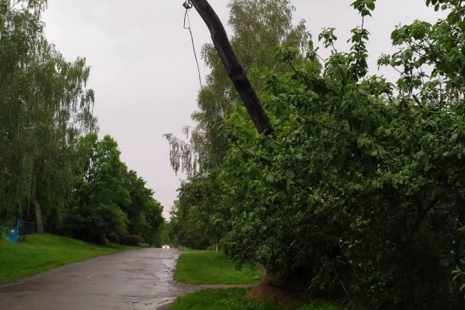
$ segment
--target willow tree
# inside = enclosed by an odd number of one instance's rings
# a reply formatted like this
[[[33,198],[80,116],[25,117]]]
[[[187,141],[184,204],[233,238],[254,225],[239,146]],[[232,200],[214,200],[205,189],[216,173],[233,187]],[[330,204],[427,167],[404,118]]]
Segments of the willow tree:
[[[52,215],[63,204],[67,194],[72,190],[72,167],[75,163],[75,155],[71,146],[74,139],[82,133],[96,130],[95,119],[92,115],[92,109],[94,98],[93,92],[85,87],[89,74],[89,70],[84,59],[78,59],[74,62],[67,62],[51,43],[47,41],[44,35],[41,15],[46,6],[46,1],[42,0],[31,1],[19,0],[12,4],[8,1],[2,1],[0,5],[0,15],[2,22],[0,26],[0,107],[3,112],[0,116],[0,134],[3,140],[0,146],[1,183],[0,196],[4,205],[0,210],[0,217],[7,221],[29,212],[29,203],[34,207],[34,215],[39,233],[44,231],[41,201],[47,202],[45,209],[47,215]]]
[[[170,156],[171,164],[175,172],[182,171],[191,176],[195,174],[215,170],[221,163],[228,148],[227,138],[220,132],[225,119],[232,112],[232,106],[240,100],[236,91],[213,44],[204,44],[202,51],[202,57],[206,64],[211,70],[206,79],[206,84],[201,90],[197,99],[199,110],[192,114],[192,119],[197,123],[195,127],[184,129],[188,142],[182,140],[170,134],[166,135],[171,147]],[[273,66],[276,62],[271,51],[283,43],[301,50],[306,50],[309,36],[303,22],[293,25],[292,13],[294,9],[291,5],[289,0],[274,1],[270,0],[232,0],[229,4],[230,11],[229,22],[233,32],[230,43],[240,63],[247,73],[254,67]],[[256,84],[256,80],[252,79],[252,84]]]
[[[195,128],[184,128],[188,142],[184,141],[170,134],[166,136],[170,144],[170,161],[175,172],[181,171],[187,173],[189,179],[181,185],[178,200],[172,216],[173,229],[177,234],[178,242],[184,242],[193,247],[217,246],[223,235],[230,227],[230,211],[222,206],[217,180],[224,157],[230,147],[229,133],[222,128],[235,105],[247,105],[254,102],[247,102],[234,80],[234,75],[240,74],[244,83],[243,72],[249,73],[258,67],[268,66],[273,67],[278,63],[273,56],[273,50],[284,43],[303,52],[306,50],[309,37],[303,22],[294,26],[292,18],[293,8],[288,0],[273,1],[269,0],[254,1],[250,0],[232,0],[229,5],[230,11],[229,23],[233,32],[230,42],[233,52],[228,49],[228,56],[234,55],[240,64],[233,65],[229,56],[229,64],[218,55],[223,55],[225,38],[210,28],[215,44],[205,44],[202,49],[202,58],[211,70],[206,79],[206,84],[201,90],[197,99],[199,109],[191,115],[196,124]],[[209,238],[203,238],[202,244],[184,236],[201,235],[208,231]],[[205,18],[205,0],[203,6],[198,6],[200,2],[192,2],[201,15]],[[260,124],[248,108],[250,116],[259,131],[267,127]],[[247,74],[254,88],[261,86],[253,75]],[[261,111],[262,119],[269,123],[266,114]],[[287,71],[291,68],[286,66],[279,66],[281,70]],[[223,27],[216,25],[217,29]],[[195,192],[195,197],[190,196]],[[250,85],[244,88],[250,89]]]

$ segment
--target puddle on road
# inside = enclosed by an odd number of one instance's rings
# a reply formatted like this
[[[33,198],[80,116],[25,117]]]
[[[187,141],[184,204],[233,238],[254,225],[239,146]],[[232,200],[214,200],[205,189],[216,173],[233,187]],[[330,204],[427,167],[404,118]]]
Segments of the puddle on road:
[[[161,299],[157,299],[144,301],[138,302],[133,302],[133,310],[156,310],[162,307],[172,303],[174,302],[176,298],[163,298]]]
[[[162,270],[154,273],[154,274],[158,281],[159,280],[164,282],[168,281],[172,281],[173,280],[172,275],[172,270]]]
[[[197,289],[192,286],[179,283],[176,283],[173,278],[173,273],[177,262],[178,254],[176,254],[173,259],[172,257],[168,258],[160,258],[160,262],[164,265],[164,269],[157,271],[153,273],[156,279],[155,283],[152,285],[157,286],[156,291],[159,293],[163,291],[169,292],[169,295],[177,297],[172,297],[158,298],[143,300],[136,302],[132,302],[133,310],[151,310],[166,309],[166,307],[174,302],[178,297],[183,295],[189,292],[195,291]]]
[[[154,273],[157,279],[164,282],[169,281],[173,281],[173,274],[176,264],[177,260],[176,256],[175,259],[162,259],[161,262],[166,268],[166,269],[161,270]]]

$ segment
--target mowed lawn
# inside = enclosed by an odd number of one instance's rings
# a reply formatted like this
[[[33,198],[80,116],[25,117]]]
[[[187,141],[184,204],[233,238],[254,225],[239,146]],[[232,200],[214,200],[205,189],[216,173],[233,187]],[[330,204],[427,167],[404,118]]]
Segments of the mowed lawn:
[[[174,277],[178,281],[190,284],[209,284],[228,285],[255,284],[260,282],[260,277],[257,270],[248,266],[240,269],[236,269],[234,264],[228,260],[225,254],[220,252],[206,251],[192,251],[184,248],[180,250],[184,252],[179,258]],[[331,303],[319,302],[313,302],[304,306],[283,307],[275,302],[268,300],[252,300],[247,296],[250,290],[242,288],[223,287],[216,289],[206,289],[179,297],[173,304],[169,306],[168,310],[214,310],[218,309],[225,310],[276,310],[280,309],[291,310],[344,310],[339,306]]]
[[[39,234],[27,236],[25,241],[17,243],[12,243],[4,239],[0,238],[0,283],[4,283],[25,277],[63,265],[93,257],[116,253],[130,248],[114,244],[101,246],[87,243],[73,239],[46,234]]]
[[[275,305],[264,302],[251,301],[245,300],[246,290],[242,289],[208,289],[197,292],[188,294],[177,299],[175,303],[168,310],[207,310],[211,309],[232,310],[274,310],[280,309]]]
[[[181,255],[178,260],[174,276],[175,280],[181,282],[191,284],[252,284],[260,282],[260,278],[256,269],[249,266],[244,266],[240,269],[237,269],[231,261],[230,262],[224,253],[211,251],[197,251],[192,253],[187,252]]]
[[[170,306],[168,310],[215,310],[219,309],[224,310],[343,310],[343,308],[333,304],[321,302],[316,302],[300,307],[284,307],[270,302],[264,301],[250,300],[246,298],[247,293],[247,289],[208,289],[197,292],[188,294],[177,299],[175,303]]]

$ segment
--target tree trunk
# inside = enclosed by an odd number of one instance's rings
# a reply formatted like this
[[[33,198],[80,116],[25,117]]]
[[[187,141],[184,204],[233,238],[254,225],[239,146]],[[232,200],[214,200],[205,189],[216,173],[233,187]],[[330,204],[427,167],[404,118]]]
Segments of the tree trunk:
[[[31,203],[33,204],[36,218],[37,232],[38,233],[44,233],[44,228],[42,216],[41,208],[34,189],[34,190],[31,197]]]
[[[351,265],[350,263],[343,253],[341,248],[337,246],[332,249],[331,254],[333,258],[334,264],[334,271],[336,274],[341,285],[345,291],[349,299],[353,306],[357,310],[372,310],[374,309],[364,289],[358,284]]]
[[[237,59],[231,46],[224,27],[216,13],[210,5],[207,0],[192,0],[193,5],[206,24],[211,34],[214,45],[225,68],[231,80],[239,94],[253,122],[259,133],[263,133],[274,137],[275,134],[270,121],[263,108],[253,87],[247,77],[243,68]]]

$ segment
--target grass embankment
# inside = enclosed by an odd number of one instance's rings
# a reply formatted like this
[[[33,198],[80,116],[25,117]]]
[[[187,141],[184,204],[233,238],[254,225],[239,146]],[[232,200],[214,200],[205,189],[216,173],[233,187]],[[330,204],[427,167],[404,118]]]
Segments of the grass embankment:
[[[236,269],[233,263],[231,263],[223,253],[210,251],[197,251],[190,253],[184,253],[179,257],[174,276],[175,280],[181,282],[189,284],[225,284],[229,285],[238,284],[252,284],[260,282],[260,278],[256,270],[247,266],[246,266],[241,269]]]
[[[24,241],[15,244],[0,238],[0,283],[4,283],[15,280],[70,263],[80,261],[89,258],[103,255],[116,253],[128,249],[128,247],[113,244],[101,246],[87,243],[73,239],[46,234],[28,235]]]
[[[198,251],[192,252],[187,249],[181,249],[188,253],[182,254],[179,258],[175,273],[175,280],[190,284],[212,284],[223,285],[246,284],[254,284],[260,281],[258,271],[248,267],[239,270],[235,268],[234,264],[230,262],[224,254],[210,251]],[[280,309],[307,310],[343,310],[339,306],[323,303],[313,303],[303,306],[286,307],[270,300],[269,301],[257,300],[249,293],[254,292],[241,288],[228,288],[226,289],[207,289],[197,292],[191,293],[177,299],[169,308],[169,310],[212,310],[216,309],[229,310],[276,310]],[[255,295],[261,295],[265,296],[271,292],[260,292],[265,286],[258,286]],[[276,296],[278,300],[281,296]]]

